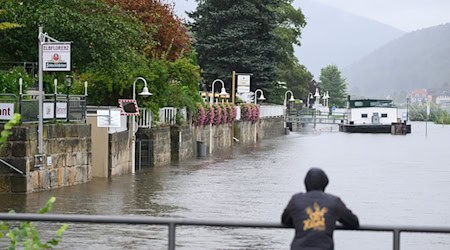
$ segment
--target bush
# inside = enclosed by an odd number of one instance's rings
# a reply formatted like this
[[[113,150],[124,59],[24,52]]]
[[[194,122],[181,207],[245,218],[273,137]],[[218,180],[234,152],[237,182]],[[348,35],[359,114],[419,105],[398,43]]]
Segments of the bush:
[[[18,227],[10,228],[8,224],[4,222],[0,222],[0,238],[4,237],[5,234],[10,240],[10,245],[7,249],[16,249],[21,246],[23,247],[18,249],[28,249],[32,250],[39,249],[48,249],[58,245],[62,238],[63,232],[67,229],[68,225],[64,223],[56,232],[55,237],[45,242],[41,242],[38,230],[31,222],[26,221],[21,223]],[[39,214],[44,214],[51,211],[53,203],[55,202],[56,198],[52,196],[47,202],[45,206],[38,211]]]
[[[259,120],[259,107],[255,104],[251,104],[247,103],[245,104],[241,104],[241,120],[255,122]]]

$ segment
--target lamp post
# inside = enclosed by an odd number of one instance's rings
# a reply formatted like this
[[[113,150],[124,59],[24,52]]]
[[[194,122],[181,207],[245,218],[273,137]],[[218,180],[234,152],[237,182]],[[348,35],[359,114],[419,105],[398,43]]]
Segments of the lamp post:
[[[324,106],[327,107],[328,107],[329,92],[327,91],[326,91],[323,97],[324,101]]]
[[[214,101],[214,87],[215,83],[220,82],[222,85],[221,91],[219,95],[222,96],[227,96],[228,94],[225,89],[225,85],[223,81],[219,79],[217,79],[212,82],[212,97],[210,99],[210,103],[213,103]]]
[[[294,96],[292,91],[288,90],[285,92],[284,103],[284,107],[286,107],[287,101],[287,97],[289,92],[291,95],[291,96],[289,100],[289,102],[294,102],[295,100]]]
[[[264,97],[263,90],[261,89],[257,89],[254,94],[254,103],[257,104],[257,100],[263,101],[267,99]],[[257,93],[259,92],[261,93],[259,98],[257,98]]]
[[[320,95],[319,90],[320,89],[316,88],[314,96],[316,98],[315,102],[315,106],[316,105],[320,104],[320,100],[318,99],[320,99]]]
[[[310,99],[313,99],[314,97],[312,93],[310,93],[312,92],[308,93],[307,100],[307,108],[310,108],[310,105],[309,107],[310,103]]]
[[[135,134],[136,130],[135,125],[135,117],[133,114],[131,124],[132,122],[132,146],[131,144],[132,150],[132,155],[131,159],[132,163],[132,172],[134,175],[135,171],[135,146],[136,138]],[[144,82],[144,86],[142,92],[138,94],[145,97],[147,96],[151,96],[153,94],[148,91],[147,82],[143,77],[137,77],[133,83],[133,100],[137,99],[136,98],[136,83],[138,80],[142,80]]]
[[[66,121],[69,122],[70,120],[70,99],[69,92],[72,85],[72,83],[73,77],[71,75],[67,75],[65,76],[66,90],[66,96],[67,104],[66,102],[67,108],[66,106],[67,114]]]
[[[287,118],[287,106],[286,108],[287,101],[287,97],[289,93],[291,94],[290,97],[289,102],[294,102],[295,100],[294,96],[292,91],[288,90],[285,92],[284,103],[284,113],[285,117],[284,120],[284,127],[286,130],[287,124],[286,120]]]
[[[212,95],[210,99],[209,98],[210,104],[213,104],[214,100],[214,89],[215,83],[220,82],[222,85],[221,91],[219,95],[222,97],[227,96],[228,94],[225,89],[225,85],[223,81],[219,79],[215,79],[211,84],[212,88]],[[211,155],[212,151],[212,124],[210,124],[209,129],[209,152]]]
[[[407,102],[407,106],[406,119],[405,124],[408,122],[409,118],[409,109],[410,97],[408,96],[406,100]]]

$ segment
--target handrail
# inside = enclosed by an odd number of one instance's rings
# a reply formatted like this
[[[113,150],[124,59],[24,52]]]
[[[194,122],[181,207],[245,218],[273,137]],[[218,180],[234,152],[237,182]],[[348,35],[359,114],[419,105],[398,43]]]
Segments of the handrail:
[[[18,169],[9,163],[1,159],[0,158],[0,162],[12,169],[21,174],[24,175],[24,172]]]
[[[0,213],[0,221],[36,221],[59,222],[86,223],[109,224],[134,224],[157,225],[167,225],[169,229],[168,236],[169,246],[169,250],[175,250],[175,230],[176,226],[195,226],[218,227],[235,227],[258,228],[273,228],[286,229],[288,228],[279,223],[271,222],[233,221],[207,220],[200,220],[177,218],[163,218],[143,216],[131,216],[97,215],[49,214],[12,213]],[[421,233],[443,233],[450,234],[450,227],[438,227],[396,226],[364,225],[357,229],[350,229],[337,225],[336,230],[368,231],[385,232],[393,232],[393,250],[400,250],[400,232]]]

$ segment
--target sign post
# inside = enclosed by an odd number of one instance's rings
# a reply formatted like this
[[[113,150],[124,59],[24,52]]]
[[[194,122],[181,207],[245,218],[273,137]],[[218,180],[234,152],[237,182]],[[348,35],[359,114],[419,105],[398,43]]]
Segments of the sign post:
[[[70,52],[70,42],[61,42],[49,36],[43,32],[43,27],[39,27],[38,33],[39,63],[38,61],[39,66],[38,77],[39,84],[38,88],[39,104],[39,111],[38,134],[38,158],[41,165],[43,161],[43,120],[44,116],[43,107],[43,100],[44,96],[43,89],[43,71],[71,71]]]

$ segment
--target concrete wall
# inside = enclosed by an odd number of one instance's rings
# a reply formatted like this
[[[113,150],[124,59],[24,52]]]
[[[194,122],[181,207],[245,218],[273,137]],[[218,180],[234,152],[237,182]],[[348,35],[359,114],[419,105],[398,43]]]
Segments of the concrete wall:
[[[37,125],[33,124],[14,127],[13,132],[5,146],[1,151],[1,159],[9,163],[25,174],[20,174],[0,163],[0,192],[33,192],[51,189],[83,183],[91,180],[91,130],[89,125],[85,124],[45,124],[43,134],[44,146],[43,150],[44,156],[38,156],[37,139]]]
[[[128,131],[124,131],[116,133],[109,134],[109,142],[108,149],[109,155],[108,160],[109,158],[108,167],[108,177],[132,173],[131,156],[131,143],[130,136]]]
[[[195,131],[192,127],[188,126],[172,126],[171,129],[171,161],[174,162],[182,161],[194,157],[196,154],[196,141],[194,135]]]
[[[257,140],[273,138],[283,135],[284,135],[285,132],[284,127],[284,118],[282,117],[276,117],[272,118],[264,118],[260,120],[257,133]]]
[[[87,121],[91,126],[92,136],[91,134],[92,142],[92,177],[102,177],[104,178],[109,177],[109,139],[108,128],[104,127],[97,127],[97,117],[88,117]]]

